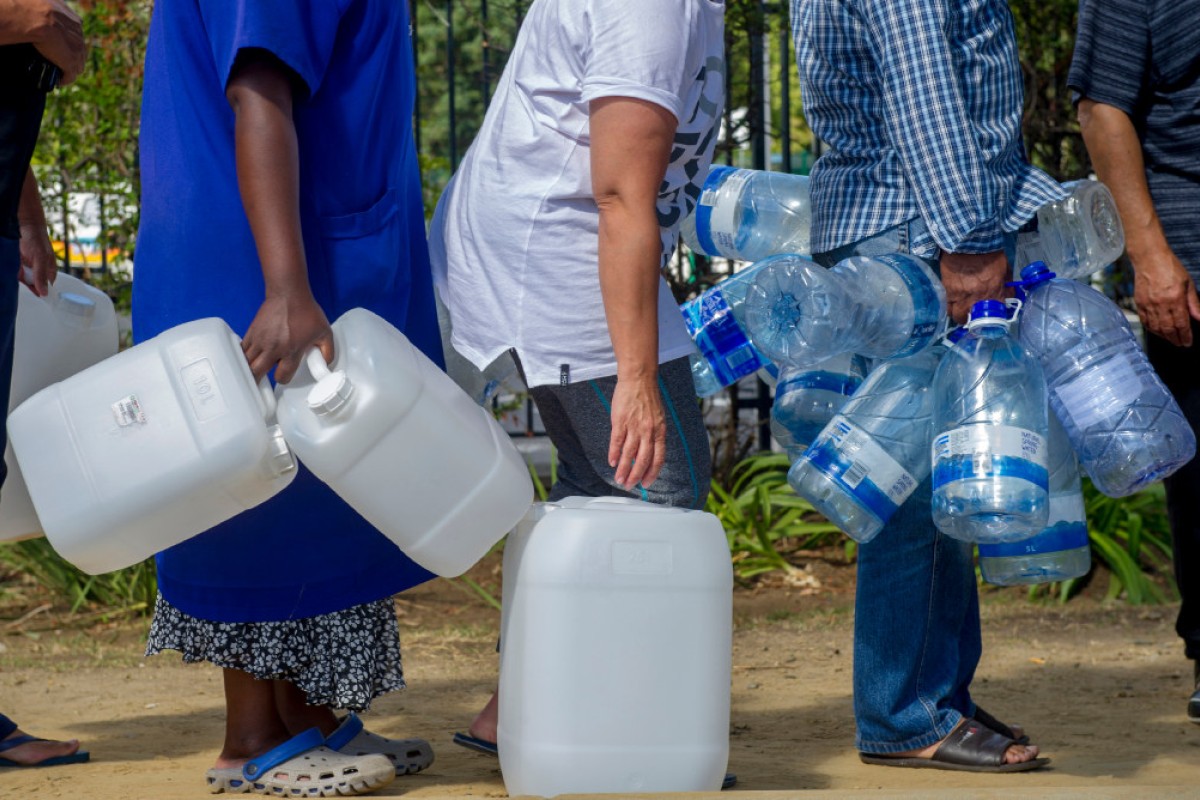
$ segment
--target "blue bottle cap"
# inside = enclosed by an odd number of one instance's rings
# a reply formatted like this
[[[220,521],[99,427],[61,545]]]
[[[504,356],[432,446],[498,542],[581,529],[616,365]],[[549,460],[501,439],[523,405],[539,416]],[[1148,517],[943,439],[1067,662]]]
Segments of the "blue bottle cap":
[[[1033,286],[1045,282],[1057,276],[1043,261],[1034,261],[1021,270],[1022,285],[1026,287]]]
[[[1008,320],[1009,316],[1009,310],[1003,301],[990,299],[976,302],[972,307],[970,311],[969,320],[973,321],[979,319],[990,318],[994,318],[1002,320]]]

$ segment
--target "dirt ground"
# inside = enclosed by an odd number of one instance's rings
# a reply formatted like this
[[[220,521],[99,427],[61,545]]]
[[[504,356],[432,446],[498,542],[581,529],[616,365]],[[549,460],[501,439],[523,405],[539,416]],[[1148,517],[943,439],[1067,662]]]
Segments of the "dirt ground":
[[[1054,763],[1033,774],[989,775],[873,767],[860,764],[853,749],[851,686],[852,568],[821,563],[814,574],[792,584],[736,590],[730,769],[739,775],[738,788],[708,797],[926,797],[1151,798],[1200,797],[1200,726],[1188,724],[1183,713],[1191,675],[1173,631],[1174,606],[1130,607],[1084,596],[1065,605],[1029,602],[1016,589],[983,593],[985,653],[974,688],[975,697],[998,717],[1023,724]],[[184,666],[175,657],[142,658],[140,649],[146,622],[74,620],[48,610],[23,619],[0,619],[0,708],[39,735],[81,738],[94,756],[90,764],[34,770],[0,770],[0,798],[84,798],[91,800],[200,798],[207,796],[202,775],[214,758],[222,736],[223,708],[219,671],[206,665]],[[408,592],[398,601],[409,690],[381,698],[366,717],[369,728],[386,735],[428,737],[438,758],[425,773],[399,779],[376,795],[421,798],[506,797],[497,761],[453,746],[450,741],[487,698],[495,682],[497,614],[461,585],[438,581]],[[499,574],[491,563],[471,575],[496,591]]]

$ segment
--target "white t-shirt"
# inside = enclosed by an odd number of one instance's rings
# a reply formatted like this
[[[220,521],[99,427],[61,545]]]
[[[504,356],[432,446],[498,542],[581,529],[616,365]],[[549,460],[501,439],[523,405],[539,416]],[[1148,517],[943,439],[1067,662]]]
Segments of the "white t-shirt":
[[[534,0],[479,133],[438,205],[430,236],[435,278],[453,319],[453,347],[482,369],[510,347],[517,349],[530,386],[591,379],[616,373],[616,363],[605,317],[598,276],[598,212],[592,191],[589,144],[589,101],[615,96],[643,99],[668,109],[679,121],[673,150],[657,203],[664,267],[675,249],[679,219],[692,209],[712,158],[724,98],[723,3],[719,0]],[[660,363],[689,354],[694,348],[666,282],[660,280],[658,311]]]

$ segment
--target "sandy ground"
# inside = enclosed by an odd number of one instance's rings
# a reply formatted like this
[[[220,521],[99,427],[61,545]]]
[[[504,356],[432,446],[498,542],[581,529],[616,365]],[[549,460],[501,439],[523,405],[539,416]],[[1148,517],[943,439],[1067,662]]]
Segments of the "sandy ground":
[[[1085,597],[1066,604],[1032,604],[1015,591],[985,593],[985,655],[975,685],[976,700],[1002,718],[1023,724],[1053,761],[1049,769],[1016,775],[986,775],[864,766],[854,753],[851,705],[851,607],[847,590],[777,589],[737,591],[730,766],[739,776],[738,789],[708,797],[930,797],[1147,798],[1200,797],[1200,726],[1189,724],[1183,715],[1191,674],[1172,629],[1174,608],[1109,605]],[[174,799],[207,797],[202,775],[215,756],[222,735],[223,707],[219,671],[206,665],[184,666],[173,657],[141,658],[139,646],[146,624],[115,621],[69,624],[46,613],[14,625],[0,621],[0,708],[40,735],[81,738],[94,757],[91,764],[33,770],[0,770],[0,798]],[[440,581],[409,592],[398,602],[409,690],[380,699],[366,718],[369,728],[386,735],[426,737],[433,743],[438,759],[427,772],[397,780],[376,795],[421,798],[506,797],[497,761],[456,747],[449,742],[487,698],[495,679],[496,613],[458,586]]]

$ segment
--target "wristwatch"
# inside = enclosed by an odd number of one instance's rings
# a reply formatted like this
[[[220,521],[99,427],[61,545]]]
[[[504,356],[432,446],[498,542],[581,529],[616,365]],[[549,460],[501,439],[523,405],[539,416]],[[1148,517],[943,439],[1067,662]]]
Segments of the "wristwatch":
[[[44,92],[48,92],[55,88],[62,75],[60,68],[34,51],[25,69],[34,88]]]

